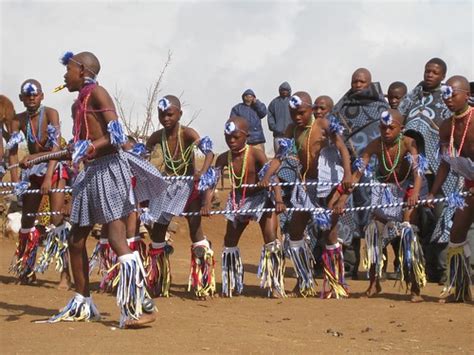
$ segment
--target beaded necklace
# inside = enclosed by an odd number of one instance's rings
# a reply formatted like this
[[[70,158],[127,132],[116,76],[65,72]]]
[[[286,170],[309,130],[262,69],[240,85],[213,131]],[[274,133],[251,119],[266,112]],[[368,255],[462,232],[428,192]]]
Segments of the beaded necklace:
[[[452,121],[452,125],[450,138],[449,149],[449,153],[451,157],[455,157],[456,155],[456,150],[454,146],[454,139],[455,121],[464,119],[467,115],[469,115],[466,123],[459,148],[457,151],[457,156],[460,156],[462,150],[465,142],[465,140],[469,126],[471,121],[472,115],[473,110],[472,107],[468,107],[468,109],[463,113],[459,115],[453,115]]]
[[[306,136],[305,138],[306,152],[307,157],[306,158],[306,168],[302,176],[302,181],[305,182],[305,178],[307,173],[309,169],[310,161],[310,144],[312,131],[314,124],[315,120],[313,115],[311,121],[306,127],[305,125],[305,129],[302,133],[301,136]],[[296,137],[296,128],[298,127],[295,127],[293,132],[295,149],[298,154],[301,151],[302,145],[298,144]]]
[[[181,125],[178,124],[177,144],[175,150],[173,154],[171,154],[167,140],[166,134],[163,128],[162,135],[162,143],[165,166],[172,171],[174,176],[183,176],[187,174],[188,168],[191,162],[192,153],[194,148],[194,144],[192,144],[183,151],[183,144],[181,134]],[[181,154],[180,158],[174,159],[177,154]],[[183,173],[181,174],[178,173],[184,169]]]
[[[41,124],[43,119],[44,113],[44,106],[40,106],[32,115],[27,111],[26,113],[27,117],[27,122],[26,126],[28,141],[34,144],[35,143],[39,145],[42,149],[46,148],[41,144],[40,139],[38,136],[41,136]],[[38,114],[39,112],[38,123],[38,130],[39,131],[35,132],[35,128],[32,122],[32,118],[30,117],[33,115],[34,116]]]
[[[235,173],[234,164],[232,158],[232,153],[229,149],[228,154],[228,158],[229,178],[232,188],[232,202],[234,210],[239,209],[243,204],[245,200],[246,196],[246,191],[247,187],[243,187],[242,197],[239,204],[236,203],[236,189],[239,189],[242,185],[242,184],[247,182],[248,170],[248,156],[250,149],[250,147],[247,143],[244,148],[238,152],[244,152],[240,177]]]
[[[395,158],[393,162],[392,161],[389,150],[385,146],[383,140],[381,140],[382,154],[382,160],[383,166],[387,174],[378,177],[385,179],[387,181],[392,174],[398,187],[398,188],[403,190],[400,184],[400,180],[397,175],[396,170],[400,159],[401,153],[402,133],[397,137],[396,142],[398,145],[397,153]],[[409,174],[409,169],[407,174],[401,181],[401,182],[405,181]],[[386,162],[385,157],[387,157],[388,163]]]

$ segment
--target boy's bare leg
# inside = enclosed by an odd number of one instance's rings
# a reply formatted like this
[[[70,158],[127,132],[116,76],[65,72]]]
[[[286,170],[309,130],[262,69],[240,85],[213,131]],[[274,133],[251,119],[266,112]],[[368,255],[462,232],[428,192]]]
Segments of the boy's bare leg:
[[[369,286],[365,293],[368,298],[372,297],[380,293],[381,293],[382,290],[379,278],[376,277],[375,265],[372,265],[369,271]]]
[[[86,240],[92,229],[90,226],[80,227],[77,225],[73,225],[71,232],[69,247],[71,266],[76,292],[85,297],[90,297],[89,284],[89,265],[86,247]]]
[[[64,193],[51,193],[49,194],[51,210],[54,211],[61,211],[63,210],[65,195]],[[58,287],[59,290],[69,290],[71,287],[71,277],[69,271],[69,265],[65,264],[61,272],[60,277],[60,281]],[[51,218],[51,223],[56,227],[63,223],[64,219],[63,215],[52,215]],[[61,179],[56,182],[53,188],[57,188],[61,189],[65,188],[66,184],[66,179]]]
[[[201,241],[205,239],[204,236],[201,225],[201,215],[193,216],[187,217],[187,219],[191,240],[193,243]],[[191,202],[186,211],[193,212],[199,212],[201,208],[201,201],[198,199]]]

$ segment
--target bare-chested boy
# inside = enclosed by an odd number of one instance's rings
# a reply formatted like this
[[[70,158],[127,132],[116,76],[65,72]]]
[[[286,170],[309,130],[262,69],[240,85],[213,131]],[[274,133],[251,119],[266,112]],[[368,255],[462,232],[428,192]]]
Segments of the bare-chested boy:
[[[227,225],[224,241],[224,249],[222,253],[222,296],[229,297],[241,294],[244,286],[243,281],[244,270],[238,245],[239,239],[251,220],[258,221],[261,229],[264,241],[258,272],[261,282],[261,287],[267,289],[269,296],[278,297],[285,297],[284,282],[284,259],[281,244],[277,237],[277,214],[273,212],[262,212],[261,208],[271,208],[275,206],[277,213],[285,209],[281,196],[281,190],[278,186],[274,188],[274,202],[268,190],[260,187],[248,187],[244,185],[258,183],[260,177],[264,175],[267,159],[264,152],[248,144],[249,128],[247,120],[241,117],[233,116],[225,124],[225,137],[229,150],[219,155],[214,166],[221,173],[226,166],[229,171],[229,177],[232,190],[227,201],[226,210],[241,210],[256,209],[252,211],[226,215]],[[202,214],[207,215],[211,207],[212,193],[213,189],[206,192],[206,198]]]
[[[465,178],[465,189],[474,192],[474,108],[468,105],[469,93],[469,83],[464,76],[452,76],[442,88],[443,99],[448,107],[453,113],[452,117],[442,122],[440,127],[441,161],[438,171],[429,195],[429,199],[436,195],[451,170]],[[471,280],[469,259],[472,254],[467,239],[467,233],[474,220],[474,195],[465,197],[465,207],[456,210],[450,234],[447,262],[447,282],[442,294],[447,296],[447,301],[463,302],[472,300],[470,288]],[[454,287],[454,295],[450,294]]]
[[[41,189],[41,194],[23,194],[22,199],[22,216],[18,247],[15,254],[16,259],[11,268],[19,277],[21,283],[30,283],[36,279],[34,271],[36,256],[40,235],[39,231],[35,227],[35,217],[29,217],[28,213],[37,213],[44,194],[49,194],[51,208],[55,211],[61,211],[64,204],[64,193],[50,193],[51,188],[64,188],[69,175],[66,164],[56,161],[50,161],[31,166],[27,163],[28,157],[21,164],[24,169],[22,173],[22,183],[27,184],[33,189]],[[57,110],[41,105],[44,96],[41,85],[37,80],[29,79],[21,84],[19,98],[27,109],[16,116],[12,124],[12,138],[23,133],[27,140],[28,151],[31,157],[39,153],[59,151],[61,138],[59,117]],[[67,240],[70,229],[69,223],[65,223],[61,215],[56,215],[51,217],[50,231],[47,237],[48,241],[55,241],[61,252],[56,255],[60,264],[61,280],[58,288],[68,289],[70,285],[70,278],[68,269],[67,246]],[[54,255],[49,255],[40,259],[39,269],[43,272],[48,266]],[[18,145],[10,148],[10,156],[13,163],[18,162]]]
[[[316,295],[312,257],[304,237],[305,230],[311,218],[324,230],[323,235],[326,243],[323,252],[324,283],[321,297],[326,298],[334,297],[338,298],[348,296],[344,276],[344,266],[342,248],[338,241],[337,232],[338,217],[335,213],[331,216],[312,212],[293,212],[288,230],[289,240],[289,253],[296,270],[300,295]],[[310,95],[305,92],[298,92],[290,98],[290,112],[293,122],[285,133],[285,137],[293,140],[293,150],[301,163],[300,181],[305,182],[317,181],[319,177],[319,157],[321,150],[331,142],[336,146],[340,154],[344,171],[343,182],[339,189],[341,192],[350,187],[351,174],[348,150],[345,146],[334,121],[329,130],[323,129],[315,120],[313,114],[313,107]],[[298,184],[293,189],[290,203],[294,207],[300,207],[316,209],[327,202],[318,198],[318,187],[314,185],[305,186]],[[271,167],[267,173],[267,177],[279,169],[281,162],[280,157],[272,160]],[[328,207],[333,208],[332,197],[333,191],[328,198]]]
[[[74,118],[73,132],[74,150],[72,154],[73,164],[77,166],[80,161],[84,161],[84,168],[74,181],[71,220],[73,227],[69,248],[72,268],[76,289],[76,294],[59,314],[52,317],[48,322],[91,320],[98,320],[100,316],[90,296],[88,264],[86,241],[94,224],[107,224],[109,243],[119,259],[119,281],[117,289],[117,304],[121,311],[120,328],[137,327],[154,321],[152,301],[147,298],[145,283],[146,276],[138,252],[132,252],[126,243],[126,218],[134,209],[137,203],[155,198],[166,188],[166,184],[158,171],[147,162],[129,153],[122,151],[121,147],[126,141],[126,137],[118,120],[113,101],[106,89],[97,84],[96,77],[100,70],[100,63],[96,56],[88,51],[74,55],[69,51],[60,59],[66,67],[65,84],[69,92],[80,91],[73,108]],[[136,186],[132,189],[132,177],[136,177]]]
[[[167,191],[158,200],[151,202],[149,206],[150,214],[154,221],[151,237],[152,241],[147,262],[149,286],[156,296],[169,296],[171,277],[169,255],[173,250],[165,239],[168,227],[173,217],[178,216],[183,212],[199,212],[201,208],[201,191],[205,189],[207,173],[213,159],[212,142],[208,136],[201,138],[195,130],[180,123],[182,113],[180,100],[176,96],[168,95],[159,100],[158,107],[159,120],[163,128],[153,133],[145,145],[150,152],[158,145],[161,147],[164,163],[164,174],[178,178],[183,177],[192,179],[171,181]],[[191,249],[191,269],[188,288],[194,290],[196,297],[202,299],[213,294],[215,290],[214,263],[213,251],[209,242],[203,233],[201,225],[201,215],[187,217],[192,244]],[[205,157],[201,170],[197,170],[195,158],[195,148],[199,148]]]
[[[388,184],[372,186],[372,206],[395,203],[406,202],[409,208],[403,211],[401,207],[380,208],[373,211],[372,219],[365,229],[367,255],[366,262],[370,278],[370,284],[366,294],[370,297],[381,292],[380,280],[384,263],[382,249],[393,239],[400,235],[400,248],[399,259],[402,266],[401,281],[405,281],[411,288],[411,302],[421,302],[420,290],[426,283],[426,278],[424,270],[424,261],[416,224],[417,218],[414,207],[419,198],[426,166],[426,161],[418,152],[415,140],[402,134],[404,117],[396,110],[390,109],[382,113],[380,120],[380,137],[370,142],[359,158],[354,163],[353,183],[357,183],[368,169],[368,165],[372,157],[376,156],[378,160],[378,165],[375,169],[375,178],[378,182]],[[343,195],[340,200],[344,200],[347,196]],[[384,227],[380,227],[377,222],[382,223]]]

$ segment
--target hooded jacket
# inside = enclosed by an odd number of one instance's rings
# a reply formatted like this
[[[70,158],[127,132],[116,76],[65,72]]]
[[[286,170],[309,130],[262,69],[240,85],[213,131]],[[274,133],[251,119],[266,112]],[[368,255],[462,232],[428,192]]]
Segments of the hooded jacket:
[[[261,121],[267,114],[267,109],[264,103],[258,100],[257,99],[256,103],[249,106],[243,102],[238,104],[233,107],[230,113],[230,117],[239,116],[244,118],[248,121],[249,129],[249,136],[247,140],[248,144],[254,145],[256,144],[265,143],[265,139],[262,126]],[[242,101],[245,95],[250,95],[256,97],[252,89],[246,89],[242,95]]]
[[[292,122],[290,113],[289,108],[289,101],[290,97],[284,97],[278,96],[271,101],[268,108],[268,115],[267,119],[269,128],[275,138],[284,136],[285,131],[290,123]],[[279,91],[285,90],[289,91],[291,97],[291,87],[288,82],[283,82],[279,87]]]

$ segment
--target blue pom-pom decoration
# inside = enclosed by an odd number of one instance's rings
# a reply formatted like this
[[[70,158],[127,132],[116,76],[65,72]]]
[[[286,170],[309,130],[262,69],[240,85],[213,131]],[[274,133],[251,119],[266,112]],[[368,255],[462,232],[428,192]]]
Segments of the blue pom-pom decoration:
[[[113,120],[108,123],[107,129],[110,135],[110,140],[111,144],[116,146],[120,146],[126,143],[127,141],[127,137],[124,132],[122,124],[117,120]]]
[[[20,196],[23,195],[28,188],[29,186],[29,182],[27,181],[21,181],[17,183],[14,188],[14,193],[16,196]]]
[[[90,140],[78,140],[74,145],[74,150],[72,156],[72,161],[74,165],[76,165],[86,156],[89,145],[92,144]]]
[[[21,132],[16,132],[11,135],[10,139],[5,146],[5,149],[12,149],[24,140],[24,137]]]
[[[329,119],[330,124],[329,126],[329,130],[331,134],[342,135],[344,131],[344,127],[340,124],[338,120],[334,115],[330,115],[328,119]]]
[[[316,223],[321,230],[329,230],[331,227],[331,212],[329,211],[325,211],[321,212],[318,212],[314,214],[314,216]]]
[[[198,185],[198,190],[200,191],[204,191],[208,189],[213,188],[217,184],[218,178],[218,174],[215,168],[210,167],[205,173],[201,175]]]
[[[213,143],[210,137],[208,136],[204,136],[206,137],[201,138],[198,144],[198,147],[203,154],[205,154],[212,153],[213,147]]]
[[[468,205],[465,203],[465,199],[459,193],[453,192],[448,197],[447,203],[450,208],[461,209],[462,211],[464,207]]]
[[[441,89],[442,98],[446,100],[452,97],[453,92],[453,88],[451,86],[447,85],[443,85],[442,84]]]
[[[68,64],[70,59],[74,56],[73,52],[69,51],[66,51],[60,59],[60,61],[63,65],[67,65]]]
[[[278,149],[276,153],[276,157],[279,159],[282,159],[286,157],[290,154],[291,154],[293,146],[293,139],[285,138],[280,138],[278,141]]]

